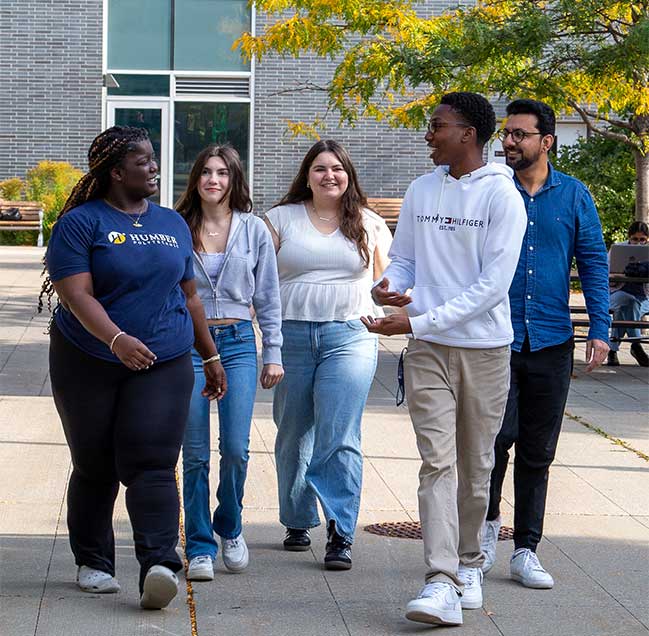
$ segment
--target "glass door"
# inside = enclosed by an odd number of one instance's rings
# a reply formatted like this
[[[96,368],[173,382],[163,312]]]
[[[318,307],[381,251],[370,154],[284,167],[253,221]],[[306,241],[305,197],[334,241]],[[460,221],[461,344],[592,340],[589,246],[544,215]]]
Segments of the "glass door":
[[[108,127],[115,125],[145,128],[149,134],[158,162],[160,173],[159,192],[150,199],[164,206],[171,207],[172,203],[169,196],[170,185],[169,138],[169,102],[144,101],[109,99],[107,103],[107,121]]]

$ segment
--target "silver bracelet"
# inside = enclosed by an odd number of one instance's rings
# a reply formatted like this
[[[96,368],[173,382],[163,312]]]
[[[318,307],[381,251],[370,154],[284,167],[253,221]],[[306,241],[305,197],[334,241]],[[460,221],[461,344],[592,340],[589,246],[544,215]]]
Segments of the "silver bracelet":
[[[126,332],[122,331],[119,331],[118,333],[114,335],[110,343],[109,348],[112,354],[113,353],[114,353],[113,349],[115,341],[122,335],[126,335]]]
[[[220,361],[221,357],[218,353],[206,359],[202,360],[202,364],[204,365],[211,364],[209,363]]]

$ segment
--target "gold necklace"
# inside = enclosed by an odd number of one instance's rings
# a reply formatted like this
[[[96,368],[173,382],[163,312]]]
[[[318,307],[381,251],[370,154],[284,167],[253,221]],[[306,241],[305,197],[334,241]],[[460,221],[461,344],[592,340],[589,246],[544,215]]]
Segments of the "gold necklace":
[[[333,222],[336,218],[336,216],[332,217],[329,218],[320,216],[312,200],[311,204],[314,214],[316,215],[318,219],[323,221],[326,222]]]
[[[143,225],[139,222],[141,217],[148,208],[148,201],[146,200],[144,201],[144,205],[142,209],[139,213],[130,213],[121,209],[108,201],[105,197],[104,202],[114,209],[128,216],[132,220],[134,215],[137,214],[137,216],[133,222],[132,225],[137,228],[143,227]]]

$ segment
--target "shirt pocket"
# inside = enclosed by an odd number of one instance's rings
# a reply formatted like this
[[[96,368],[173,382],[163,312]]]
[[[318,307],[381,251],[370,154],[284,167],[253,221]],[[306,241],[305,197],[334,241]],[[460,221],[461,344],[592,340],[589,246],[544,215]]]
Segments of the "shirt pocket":
[[[219,286],[222,293],[234,301],[250,304],[252,297],[254,288],[252,274],[248,265],[248,259],[244,257],[234,256],[231,255],[226,262],[221,276]]]

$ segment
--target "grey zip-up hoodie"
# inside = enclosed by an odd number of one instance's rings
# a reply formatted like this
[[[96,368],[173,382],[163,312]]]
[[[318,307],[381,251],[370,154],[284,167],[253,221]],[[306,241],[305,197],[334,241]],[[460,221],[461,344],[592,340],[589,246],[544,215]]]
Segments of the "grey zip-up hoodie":
[[[276,257],[271,235],[263,220],[251,214],[234,211],[226,247],[223,265],[216,281],[212,281],[206,271],[200,255],[194,250],[195,280],[198,292],[208,319],[238,318],[244,320],[251,320],[250,306],[254,307],[262,333],[262,359],[264,364],[281,364],[281,307]]]

